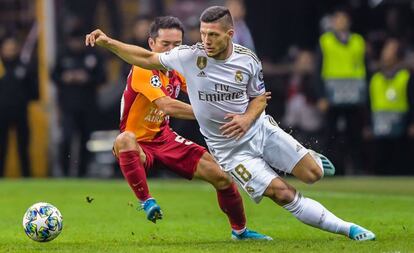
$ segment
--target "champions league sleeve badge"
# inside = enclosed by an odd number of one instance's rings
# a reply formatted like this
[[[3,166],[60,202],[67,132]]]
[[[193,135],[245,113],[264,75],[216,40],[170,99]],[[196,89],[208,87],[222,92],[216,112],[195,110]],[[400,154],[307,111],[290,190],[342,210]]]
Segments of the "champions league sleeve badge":
[[[155,88],[160,88],[162,85],[161,81],[159,77],[160,76],[154,75],[150,78],[150,82],[151,86],[153,86]]]

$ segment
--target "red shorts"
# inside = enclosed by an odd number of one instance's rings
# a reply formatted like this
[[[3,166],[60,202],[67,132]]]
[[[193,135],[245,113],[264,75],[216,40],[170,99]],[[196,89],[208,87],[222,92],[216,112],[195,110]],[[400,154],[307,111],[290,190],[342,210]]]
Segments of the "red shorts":
[[[207,150],[203,147],[188,140],[180,136],[167,127],[168,128],[163,129],[157,137],[150,142],[137,142],[143,150],[146,156],[145,168],[147,171],[151,169],[155,162],[159,162],[173,172],[187,179],[192,179],[197,167],[198,162],[202,156]]]

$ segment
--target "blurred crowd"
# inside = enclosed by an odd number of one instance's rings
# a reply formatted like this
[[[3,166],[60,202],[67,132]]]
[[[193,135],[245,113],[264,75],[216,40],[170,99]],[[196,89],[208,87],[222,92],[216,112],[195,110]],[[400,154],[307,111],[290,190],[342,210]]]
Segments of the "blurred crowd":
[[[319,34],[314,35],[318,39],[304,46],[293,42],[284,49],[285,54],[280,57],[272,57],[265,53],[272,49],[259,47],[254,35],[258,33],[272,33],[272,27],[254,27],[262,17],[256,13],[249,13],[249,1],[237,0],[178,0],[172,1],[152,0],[117,1],[109,0],[68,1],[56,0],[54,6],[56,21],[57,51],[54,57],[54,65],[49,69],[52,106],[51,133],[50,176],[102,176],[102,166],[108,166],[107,176],[117,175],[116,163],[111,154],[111,145],[118,126],[120,100],[130,66],[120,61],[109,53],[84,47],[84,35],[96,27],[102,28],[116,38],[147,48],[148,28],[155,16],[170,15],[179,17],[185,25],[185,44],[193,44],[199,41],[198,16],[205,7],[212,5],[226,5],[232,13],[235,26],[234,42],[253,50],[262,58],[267,90],[272,91],[272,98],[266,110],[278,120],[280,125],[306,146],[325,154],[333,160],[339,174],[354,175],[397,175],[414,174],[414,170],[410,165],[414,163],[414,52],[414,27],[401,14],[402,6],[390,5],[383,14],[384,25],[356,32],[352,29],[359,25],[353,18],[355,10],[352,5],[334,6],[319,16]],[[28,104],[39,99],[39,88],[37,72],[36,39],[32,32],[37,28],[28,20],[12,21],[0,18],[0,153],[0,176],[3,176],[7,152],[9,130],[15,127],[21,172],[22,176],[30,176],[31,167],[28,147],[31,139],[28,121]],[[196,122],[174,120],[171,125],[182,135],[204,145]],[[16,1],[0,0],[3,12],[8,9],[20,9],[16,2],[30,5],[30,1]],[[271,34],[276,37],[284,34]]]

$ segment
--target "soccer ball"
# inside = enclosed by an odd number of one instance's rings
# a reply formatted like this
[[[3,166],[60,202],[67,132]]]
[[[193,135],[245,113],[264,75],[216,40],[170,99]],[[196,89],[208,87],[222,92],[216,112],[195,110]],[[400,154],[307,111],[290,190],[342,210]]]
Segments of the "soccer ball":
[[[29,207],[24,215],[23,220],[23,227],[25,232],[28,237],[35,241],[41,242],[45,242],[50,241],[57,237],[61,233],[63,226],[63,219],[61,214],[59,210],[54,206],[48,203],[40,202]]]

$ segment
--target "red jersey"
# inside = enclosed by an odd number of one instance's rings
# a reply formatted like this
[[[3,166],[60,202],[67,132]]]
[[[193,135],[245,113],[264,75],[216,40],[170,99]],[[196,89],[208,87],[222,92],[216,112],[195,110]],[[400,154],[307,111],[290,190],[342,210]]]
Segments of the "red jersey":
[[[133,66],[127,78],[127,84],[122,97],[121,106],[121,113],[120,132],[131,131],[136,135],[137,141],[152,141],[156,135],[166,127],[169,127],[169,118],[152,102],[157,99],[165,96],[169,96],[174,99],[178,97],[180,90],[186,91],[186,83],[184,77],[176,71],[171,71],[165,72],[154,70],[153,71]]]

